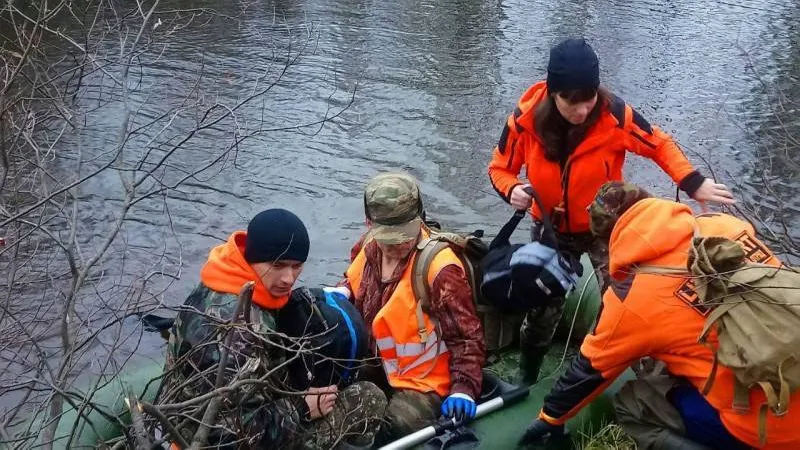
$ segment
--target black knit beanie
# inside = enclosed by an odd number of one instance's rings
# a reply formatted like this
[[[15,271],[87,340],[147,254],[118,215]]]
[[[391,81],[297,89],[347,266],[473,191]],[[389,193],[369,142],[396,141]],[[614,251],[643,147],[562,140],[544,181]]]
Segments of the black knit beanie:
[[[547,87],[549,92],[554,93],[579,89],[598,88],[600,83],[599,76],[599,63],[597,55],[589,44],[582,38],[574,38],[563,41],[551,48],[548,66]]]
[[[282,260],[294,260],[303,262],[307,260],[310,245],[308,233],[304,224],[295,214],[283,209],[270,209],[259,213],[249,222],[247,229],[247,237],[245,245],[245,260],[249,263],[272,262]]]

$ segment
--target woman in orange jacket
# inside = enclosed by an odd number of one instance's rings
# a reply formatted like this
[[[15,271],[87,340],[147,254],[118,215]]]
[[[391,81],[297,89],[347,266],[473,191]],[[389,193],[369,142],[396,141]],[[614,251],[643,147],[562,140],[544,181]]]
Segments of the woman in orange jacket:
[[[708,201],[730,204],[735,201],[725,186],[705,177],[695,169],[669,135],[652,125],[623,101],[600,86],[598,57],[584,39],[568,39],[551,48],[546,81],[537,82],[525,92],[505,124],[488,168],[491,183],[500,196],[517,210],[530,209],[536,223],[543,217],[538,205],[532,205],[531,198],[524,188],[530,185],[537,192],[557,231],[560,250],[579,256],[588,252],[603,290],[608,283],[607,250],[590,235],[587,209],[601,185],[608,181],[622,180],[622,170],[627,150],[652,159],[690,196],[703,204]],[[532,310],[527,314],[521,330],[521,369],[523,382],[536,382],[542,359],[547,350],[563,310],[563,300],[556,299],[548,305]],[[527,184],[518,178],[523,164],[526,168]],[[535,224],[533,239],[541,227]]]

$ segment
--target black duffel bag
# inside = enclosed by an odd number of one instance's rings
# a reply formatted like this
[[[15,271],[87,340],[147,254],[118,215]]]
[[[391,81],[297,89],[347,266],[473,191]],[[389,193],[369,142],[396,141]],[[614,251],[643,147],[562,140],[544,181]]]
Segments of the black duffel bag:
[[[508,314],[518,314],[563,298],[574,288],[582,273],[582,266],[579,260],[569,253],[558,251],[556,235],[549,216],[535,191],[527,186],[526,191],[538,204],[542,213],[542,232],[539,240],[524,244],[510,244],[510,237],[520,222],[526,215],[526,211],[516,211],[492,242],[488,253],[481,262],[482,281],[480,286],[481,294],[487,302],[499,311]]]

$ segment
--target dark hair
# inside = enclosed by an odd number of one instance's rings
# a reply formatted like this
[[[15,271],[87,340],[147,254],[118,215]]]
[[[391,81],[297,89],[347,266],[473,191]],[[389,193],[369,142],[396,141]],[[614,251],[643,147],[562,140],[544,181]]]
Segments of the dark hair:
[[[550,161],[564,161],[569,154],[580,144],[586,133],[597,121],[603,108],[607,105],[612,93],[602,87],[596,88],[584,88],[551,93],[537,105],[535,112],[534,123],[535,130],[544,145],[545,158]],[[597,102],[584,123],[577,125],[571,124],[558,113],[553,95],[558,95],[571,104],[589,101],[597,94]]]
[[[568,102],[568,103],[573,104],[584,102],[591,100],[594,96],[599,94],[599,88],[584,88],[568,90],[552,93],[558,95]]]

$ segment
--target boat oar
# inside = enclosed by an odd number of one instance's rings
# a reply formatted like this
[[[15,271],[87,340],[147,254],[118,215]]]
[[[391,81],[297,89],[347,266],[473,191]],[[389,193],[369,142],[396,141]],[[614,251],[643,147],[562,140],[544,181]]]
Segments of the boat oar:
[[[463,422],[453,418],[441,419],[432,425],[394,441],[380,448],[380,450],[401,450],[410,448],[423,443],[449,430],[460,426]],[[477,406],[476,413],[474,420],[510,405],[520,401],[528,396],[530,390],[526,387],[520,387],[502,394]]]

